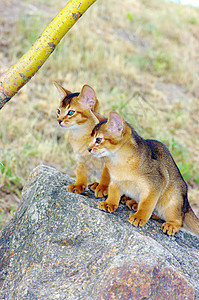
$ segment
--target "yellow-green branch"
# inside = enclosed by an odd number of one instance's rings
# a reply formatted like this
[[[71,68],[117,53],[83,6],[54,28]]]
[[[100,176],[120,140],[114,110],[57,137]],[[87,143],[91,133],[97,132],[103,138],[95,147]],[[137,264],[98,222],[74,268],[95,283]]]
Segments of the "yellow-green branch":
[[[47,27],[26,54],[23,55],[20,60],[7,71],[0,79],[0,109],[16,94],[21,87],[27,83],[31,78],[39,69],[53,51],[62,38],[77,21],[82,15],[96,0],[71,0],[59,13]]]

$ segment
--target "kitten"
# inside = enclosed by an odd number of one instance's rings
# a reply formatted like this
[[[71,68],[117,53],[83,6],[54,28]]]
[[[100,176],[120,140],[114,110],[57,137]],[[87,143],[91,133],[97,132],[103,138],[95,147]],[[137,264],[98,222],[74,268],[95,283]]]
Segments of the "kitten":
[[[95,125],[104,118],[95,112],[98,110],[99,103],[96,97],[95,91],[90,86],[86,85],[83,86],[80,93],[72,93],[56,83],[54,83],[59,93],[61,100],[60,104],[57,110],[57,121],[62,128],[69,130],[69,140],[74,151],[77,161],[76,176],[76,180],[75,184],[70,184],[67,188],[68,192],[82,193],[87,186],[87,181],[88,173],[92,171],[102,171],[100,183],[95,183],[90,186],[91,190],[95,191],[95,197],[101,197],[107,195],[109,181],[110,179],[108,171],[104,163],[104,160],[95,158],[90,155],[87,150],[87,146],[91,140],[91,132]]]
[[[117,209],[121,195],[124,194],[138,202],[138,209],[136,213],[129,216],[129,222],[136,226],[144,226],[151,216],[153,211],[157,212],[158,216],[166,221],[162,226],[162,230],[169,235],[173,235],[178,232],[183,224],[187,225],[189,229],[197,235],[199,235],[199,220],[190,207],[187,197],[187,186],[182,176],[169,151],[161,142],[140,137],[134,129],[128,124],[115,112],[111,112],[108,121],[104,120],[96,125],[92,133],[93,140],[89,147],[88,151],[97,158],[106,157],[106,165],[109,171],[111,179],[108,190],[108,197],[106,201],[101,201],[98,208],[112,212]]]

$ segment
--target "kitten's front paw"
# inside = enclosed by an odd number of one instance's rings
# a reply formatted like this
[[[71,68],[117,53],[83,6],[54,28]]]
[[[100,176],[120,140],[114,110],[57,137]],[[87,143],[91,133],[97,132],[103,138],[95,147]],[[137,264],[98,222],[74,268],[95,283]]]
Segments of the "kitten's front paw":
[[[138,217],[140,216],[135,216],[135,214],[133,215],[132,213],[129,217],[129,222],[135,226],[137,227],[140,226],[144,226],[147,222],[147,220],[143,220],[145,219]]]
[[[98,182],[95,182],[89,185],[88,184],[88,188],[92,191],[95,192],[95,191],[99,184]]]
[[[127,196],[123,195],[121,198],[121,203],[126,204],[132,211],[132,209],[136,211],[138,207],[138,205],[136,201]]]
[[[99,203],[98,208],[99,208],[106,211],[108,210],[109,212],[113,212],[117,209],[118,205],[108,203],[105,201],[103,201]]]
[[[102,185],[98,185],[96,188],[95,192],[95,196],[96,198],[100,198],[104,197],[108,195],[108,186]]]
[[[84,190],[86,187],[85,185],[79,185],[71,184],[67,186],[67,191],[69,192],[81,194]]]
[[[108,186],[104,185],[100,185],[99,183],[95,182],[93,183],[89,185],[88,184],[88,188],[92,191],[95,192],[95,196],[96,198],[100,198],[104,197],[108,195]]]
[[[173,223],[171,222],[165,222],[164,224],[163,222],[161,229],[162,227],[163,232],[167,234],[168,235],[173,235],[179,231],[181,226]]]

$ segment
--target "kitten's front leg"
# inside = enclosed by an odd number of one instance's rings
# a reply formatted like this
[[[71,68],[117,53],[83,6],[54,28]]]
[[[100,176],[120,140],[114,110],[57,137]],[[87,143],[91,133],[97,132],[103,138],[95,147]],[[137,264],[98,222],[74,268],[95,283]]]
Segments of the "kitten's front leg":
[[[106,201],[103,201],[99,203],[98,207],[101,209],[106,211],[107,209],[110,213],[111,212],[115,211],[118,207],[120,199],[120,190],[117,184],[113,182],[112,181],[109,185],[108,190],[108,197]]]
[[[87,185],[87,170],[86,166],[82,163],[78,163],[78,165],[76,169],[76,180],[75,184],[71,184],[67,186],[67,191],[75,193],[82,193],[86,187]]]
[[[101,198],[108,195],[108,188],[110,180],[110,177],[108,169],[105,165],[102,171],[100,182],[99,184],[96,182],[93,183],[89,185],[89,188],[93,191],[95,192],[95,197],[100,198]]]
[[[155,190],[151,190],[148,196],[142,197],[139,203],[137,212],[135,214],[131,214],[129,217],[129,222],[132,224],[136,226],[144,226],[147,222],[151,216],[153,211],[155,207],[159,197],[159,193]]]

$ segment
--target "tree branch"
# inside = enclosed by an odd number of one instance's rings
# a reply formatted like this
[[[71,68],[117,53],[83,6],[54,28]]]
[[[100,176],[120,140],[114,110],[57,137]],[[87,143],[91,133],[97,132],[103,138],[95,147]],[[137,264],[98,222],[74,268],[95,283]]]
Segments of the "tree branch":
[[[46,28],[30,49],[21,58],[18,62],[14,65],[4,74],[0,78],[0,109],[18,92],[20,88],[24,86],[34,75],[44,63],[46,60],[55,49],[57,45],[63,37],[84,13],[96,0],[71,0],[59,13],[53,20]]]

